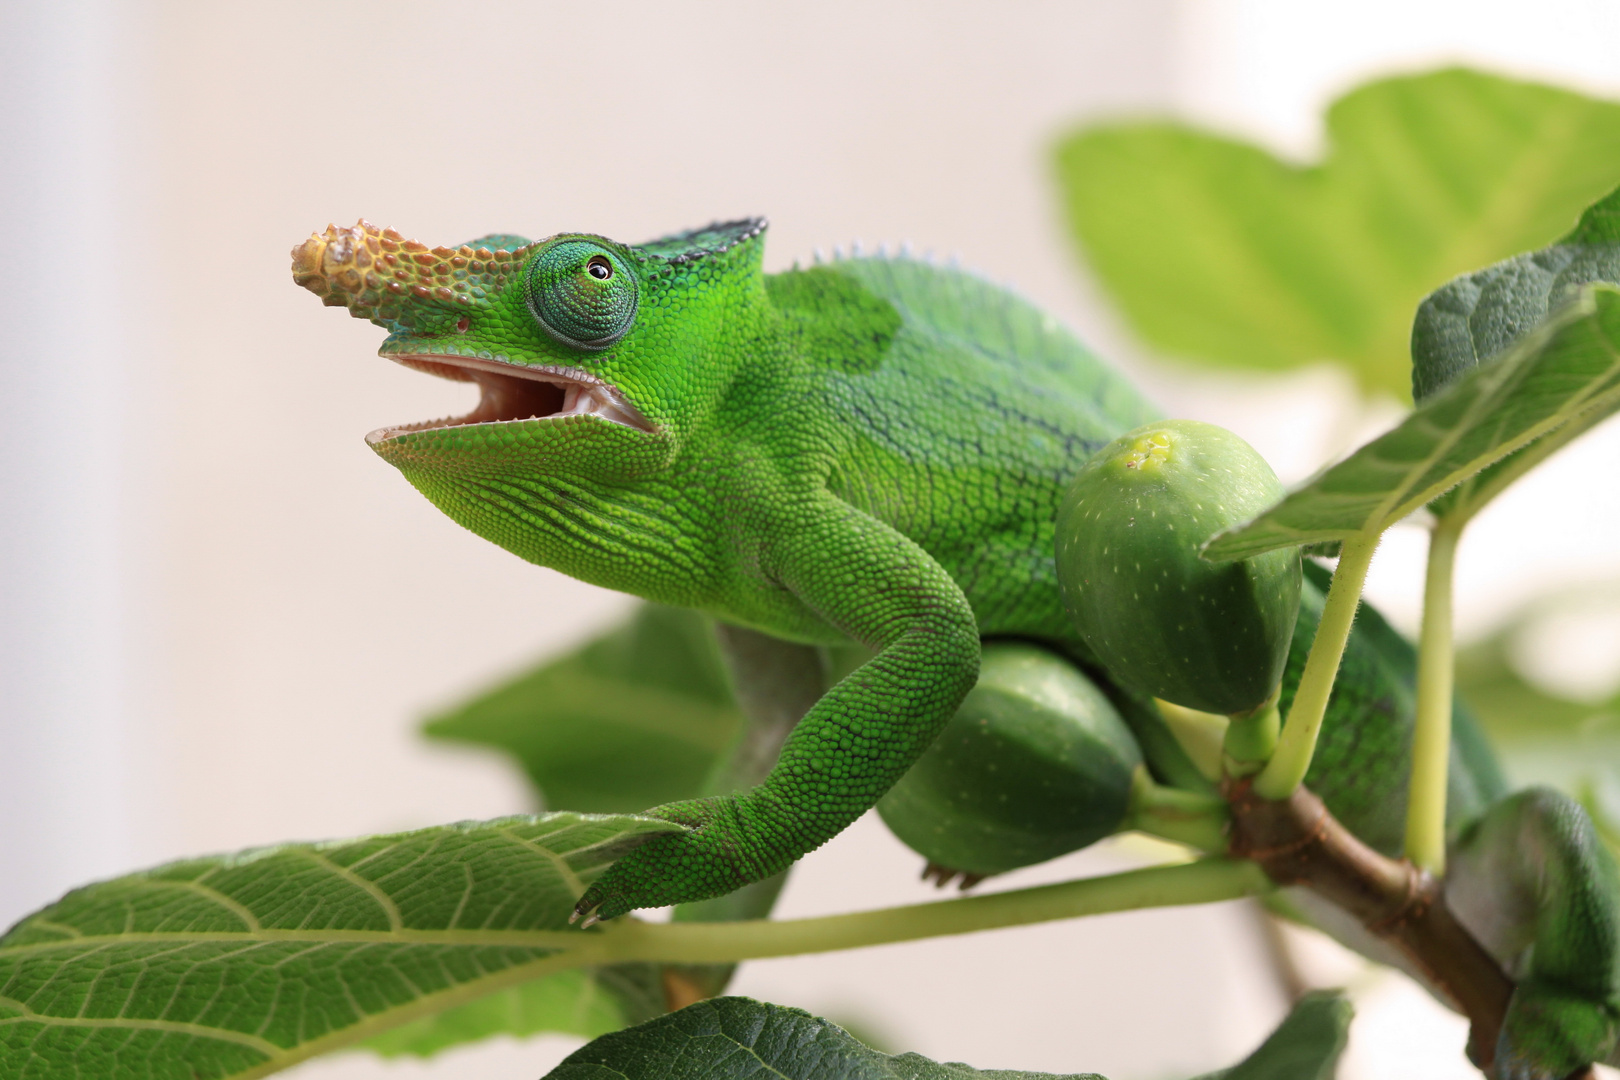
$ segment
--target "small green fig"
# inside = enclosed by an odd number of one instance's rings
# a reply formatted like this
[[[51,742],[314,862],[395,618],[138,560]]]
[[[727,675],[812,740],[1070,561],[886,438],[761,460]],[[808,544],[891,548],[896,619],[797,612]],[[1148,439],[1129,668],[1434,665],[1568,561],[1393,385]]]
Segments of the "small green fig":
[[[1218,563],[1201,558],[1201,547],[1219,531],[1255,516],[1282,498],[1283,488],[1266,461],[1236,434],[1208,423],[1180,420],[1149,424],[1121,436],[1087,461],[1067,491],[1060,507],[1056,539],[1057,570],[1064,603],[1081,637],[1115,679],[1137,691],[1193,709],[1222,714],[1243,713],[1262,705],[1279,685],[1299,607],[1301,566],[1298,548],[1270,552],[1241,561]]]
[[[1126,815],[1133,771],[1141,761],[1140,751],[1124,721],[1104,693],[1070,662],[1041,648],[1026,644],[987,643],[983,649],[980,679],[936,741],[876,805],[881,818],[901,841],[928,860],[943,884],[954,871],[966,875],[964,886],[985,876],[1044,861],[1088,845],[1118,830]]]

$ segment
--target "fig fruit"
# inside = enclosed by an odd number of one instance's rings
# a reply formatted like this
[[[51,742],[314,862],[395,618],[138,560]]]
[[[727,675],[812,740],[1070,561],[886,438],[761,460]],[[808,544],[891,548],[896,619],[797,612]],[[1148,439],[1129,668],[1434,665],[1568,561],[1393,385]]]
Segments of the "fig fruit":
[[[972,880],[1043,861],[1082,848],[1118,830],[1126,815],[1133,772],[1142,759],[1137,744],[1116,709],[1100,689],[1069,661],[1034,645],[990,642],[983,649],[980,679],[936,741],[876,805],[889,830],[941,872],[941,885],[955,871]]]
[[[1201,547],[1219,531],[1255,516],[1282,498],[1283,488],[1266,461],[1236,434],[1205,422],[1174,420],[1145,425],[1119,437],[1087,461],[1066,492],[1060,507],[1056,537],[1057,570],[1064,603],[1082,639],[1116,680],[1133,689],[1192,709],[1225,714],[1243,713],[1265,704],[1279,685],[1299,607],[1301,568],[1298,548],[1274,551],[1240,561],[1217,563],[1201,558]]]

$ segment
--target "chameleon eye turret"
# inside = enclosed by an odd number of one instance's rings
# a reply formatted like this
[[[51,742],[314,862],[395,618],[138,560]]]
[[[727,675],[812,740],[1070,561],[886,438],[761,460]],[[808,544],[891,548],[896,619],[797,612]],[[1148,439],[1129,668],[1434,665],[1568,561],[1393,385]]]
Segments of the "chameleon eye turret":
[[[597,243],[577,239],[561,241],[534,256],[525,273],[525,296],[530,311],[548,335],[566,345],[589,350],[604,349],[620,339],[634,323],[639,292],[633,270],[614,253]]]

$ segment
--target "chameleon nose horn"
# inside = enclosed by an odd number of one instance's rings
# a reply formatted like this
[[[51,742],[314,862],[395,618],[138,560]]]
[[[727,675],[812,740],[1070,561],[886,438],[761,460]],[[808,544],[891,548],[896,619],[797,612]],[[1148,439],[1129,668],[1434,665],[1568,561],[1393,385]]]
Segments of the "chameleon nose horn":
[[[508,245],[495,249],[469,245],[429,248],[417,240],[408,240],[391,227],[381,229],[362,219],[346,230],[330,224],[324,233],[316,233],[292,250],[293,281],[321,297],[325,306],[345,306],[354,317],[367,319],[391,329],[410,328],[413,312],[471,307],[486,304],[517,274],[532,245],[509,243],[519,238],[500,237]]]

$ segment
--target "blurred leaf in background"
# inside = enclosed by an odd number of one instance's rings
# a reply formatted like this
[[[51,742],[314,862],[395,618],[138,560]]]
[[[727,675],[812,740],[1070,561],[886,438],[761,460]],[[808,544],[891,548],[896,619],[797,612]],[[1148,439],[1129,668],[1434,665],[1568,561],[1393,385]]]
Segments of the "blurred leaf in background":
[[[1279,1026],[1254,1053],[1233,1068],[1205,1076],[1199,1080],[1331,1080],[1336,1073],[1338,1060],[1346,1045],[1353,1009],[1349,1001],[1336,991],[1315,991],[1301,997]]]
[[[1456,686],[1500,751],[1514,785],[1547,784],[1569,792],[1586,806],[1609,846],[1620,856],[1620,688],[1588,700],[1547,688],[1527,674],[1518,644],[1544,620],[1598,604],[1620,612],[1620,590],[1613,587],[1545,598],[1525,607],[1489,637],[1457,653]]]
[[[1425,294],[1456,275],[1545,244],[1568,231],[1577,214],[1620,180],[1620,105],[1549,87],[1457,69],[1371,82],[1337,100],[1326,115],[1326,157],[1321,164],[1301,168],[1254,146],[1169,120],[1087,126],[1059,142],[1057,168],[1069,226],[1091,268],[1144,341],[1177,357],[1214,366],[1280,371],[1327,360],[1345,366],[1365,390],[1409,400],[1411,316]]]
[[[445,1049],[501,1034],[524,1038],[548,1032],[594,1038],[659,1016],[667,1009],[659,965],[642,963],[564,971],[485,996],[382,1032],[358,1046],[386,1058],[405,1056],[430,1057]]]
[[[738,733],[742,723],[708,618],[694,612],[650,604],[639,606],[629,621],[569,654],[546,662],[427,722],[423,731],[433,738],[495,747],[514,756],[542,795],[546,808],[601,813],[630,812],[699,794],[710,770]]]

